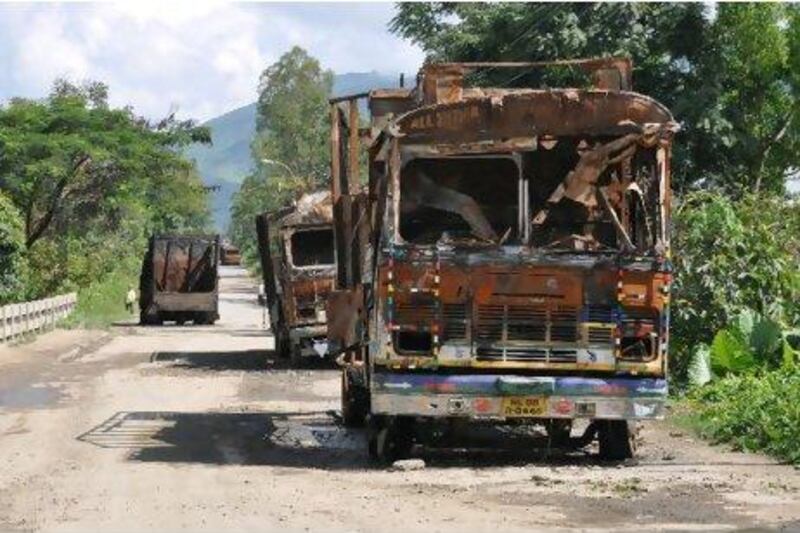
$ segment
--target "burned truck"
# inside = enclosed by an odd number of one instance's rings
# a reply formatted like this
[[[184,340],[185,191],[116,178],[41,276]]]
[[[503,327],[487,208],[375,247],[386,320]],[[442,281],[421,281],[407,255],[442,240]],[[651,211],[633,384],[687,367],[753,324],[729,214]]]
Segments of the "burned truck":
[[[148,249],[144,257],[140,278],[140,323],[144,325],[160,325],[167,321],[175,321],[179,326],[188,321],[198,324],[211,325],[219,318],[218,307],[218,269],[220,244],[218,236],[155,235],[150,238]]]
[[[265,293],[271,328],[275,337],[276,352],[291,358],[293,364],[297,364],[306,356],[324,357],[328,354],[326,305],[328,294],[332,289],[336,266],[332,222],[332,209],[329,191],[320,191],[302,196],[294,206],[272,213],[264,213],[256,218],[259,252]]]
[[[530,425],[547,445],[579,448],[597,440],[602,458],[620,460],[633,454],[632,422],[662,417],[667,391],[667,357],[671,271],[669,239],[671,141],[678,127],[669,110],[654,99],[631,90],[631,62],[623,57],[546,63],[485,63],[429,64],[422,69],[415,88],[374,91],[331,101],[332,188],[339,267],[336,288],[329,299],[329,341],[342,366],[342,416],[348,425],[370,424],[370,455],[384,461],[407,455],[435,426],[460,427],[482,424]],[[491,88],[470,86],[468,74],[523,68],[523,73],[552,68],[573,69],[588,83],[582,88]],[[360,150],[368,154],[368,192],[360,192]],[[368,126],[361,124],[358,101],[365,98],[372,118]]]
[[[239,266],[241,263],[241,254],[238,248],[229,242],[225,241],[221,244],[220,264],[224,266]]]

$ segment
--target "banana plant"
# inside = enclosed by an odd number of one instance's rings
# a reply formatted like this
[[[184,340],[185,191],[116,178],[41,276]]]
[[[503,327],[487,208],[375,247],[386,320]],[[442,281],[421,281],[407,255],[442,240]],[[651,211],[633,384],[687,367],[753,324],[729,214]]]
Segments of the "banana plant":
[[[783,328],[777,321],[761,315],[750,309],[745,309],[729,325],[717,332],[710,346],[702,344],[695,347],[688,371],[689,385],[700,386],[715,378],[733,374],[739,374],[765,368],[789,367],[797,364],[800,359],[800,330]]]

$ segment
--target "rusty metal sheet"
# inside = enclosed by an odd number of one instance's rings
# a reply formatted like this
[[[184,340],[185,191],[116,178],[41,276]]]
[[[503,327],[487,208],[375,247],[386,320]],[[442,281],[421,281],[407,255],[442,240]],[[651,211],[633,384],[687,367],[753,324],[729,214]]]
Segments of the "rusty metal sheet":
[[[305,194],[296,202],[291,213],[281,218],[276,222],[279,227],[325,224],[332,224],[333,218],[331,196],[330,191],[324,190]]]
[[[423,107],[405,114],[396,120],[398,134],[403,138],[404,144],[457,142],[464,143],[513,137],[617,135],[642,131],[646,124],[663,124],[665,134],[676,131],[678,127],[671,114],[665,107],[647,96],[628,92],[565,89],[517,91],[495,99],[489,98],[464,100],[453,103]]]

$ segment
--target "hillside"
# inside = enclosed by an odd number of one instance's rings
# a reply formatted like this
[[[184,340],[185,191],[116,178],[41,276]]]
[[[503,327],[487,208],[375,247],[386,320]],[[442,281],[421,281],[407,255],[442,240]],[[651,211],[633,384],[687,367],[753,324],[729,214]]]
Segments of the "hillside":
[[[200,173],[206,185],[219,186],[220,190],[212,193],[212,209],[217,230],[224,231],[228,224],[230,199],[241,181],[251,168],[250,144],[255,132],[255,123],[256,105],[252,103],[209,120],[203,124],[211,129],[213,146],[192,145],[187,151],[187,155],[196,161]],[[366,91],[373,88],[398,86],[399,75],[373,72],[365,73],[348,73],[334,76],[333,96]]]

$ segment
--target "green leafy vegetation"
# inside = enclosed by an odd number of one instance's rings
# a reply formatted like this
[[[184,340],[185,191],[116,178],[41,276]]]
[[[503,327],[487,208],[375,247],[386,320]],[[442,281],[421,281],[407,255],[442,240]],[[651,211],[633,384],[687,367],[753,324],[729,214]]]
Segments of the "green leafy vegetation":
[[[794,329],[800,322],[800,205],[782,198],[750,195],[737,200],[718,193],[703,192],[686,195],[674,214],[673,248],[676,277],[672,306],[671,361],[673,377],[680,382],[689,377],[689,367],[693,368],[693,382],[708,381],[697,377],[704,371],[697,360],[707,360],[709,365],[734,369],[754,366],[756,360],[780,361],[778,341],[781,331]],[[777,345],[768,346],[768,339]]]
[[[732,443],[737,449],[749,451],[763,451],[800,465],[800,410],[797,403],[800,398],[800,368],[796,365],[771,371],[731,375],[694,390],[687,402],[691,409],[687,423],[702,435],[715,441]]]
[[[64,322],[65,327],[105,328],[115,322],[127,320],[138,320],[138,315],[132,315],[124,308],[124,296],[130,287],[138,289],[139,270],[141,265],[137,258],[131,257],[126,259],[126,264],[121,265],[103,277],[78,290],[78,302],[74,311]]]
[[[0,305],[24,299],[26,291],[27,266],[24,255],[24,229],[22,220],[16,208],[8,197],[0,190]]]
[[[208,130],[196,127],[191,121],[179,121],[171,116],[154,124],[135,115],[130,108],[112,109],[107,102],[108,88],[101,83],[89,82],[79,86],[59,79],[48,97],[42,100],[15,98],[0,109],[0,188],[5,195],[0,208],[0,228],[15,254],[19,272],[26,271],[23,288],[5,299],[38,298],[75,290],[94,299],[104,290],[118,290],[108,281],[124,272],[130,277],[130,261],[140,261],[149,235],[156,232],[203,231],[209,222],[206,193],[192,163],[181,154],[181,148],[191,143],[208,141]],[[121,301],[124,291],[106,296]]]
[[[800,204],[777,197],[749,196],[736,200],[717,194],[699,193],[686,198],[675,216],[676,282],[672,339],[673,376],[679,384],[685,379],[690,388],[688,423],[702,435],[715,441],[731,443],[741,450],[763,451],[794,462],[800,462],[800,412],[797,408],[800,397],[800,332],[797,328],[800,315]]]

